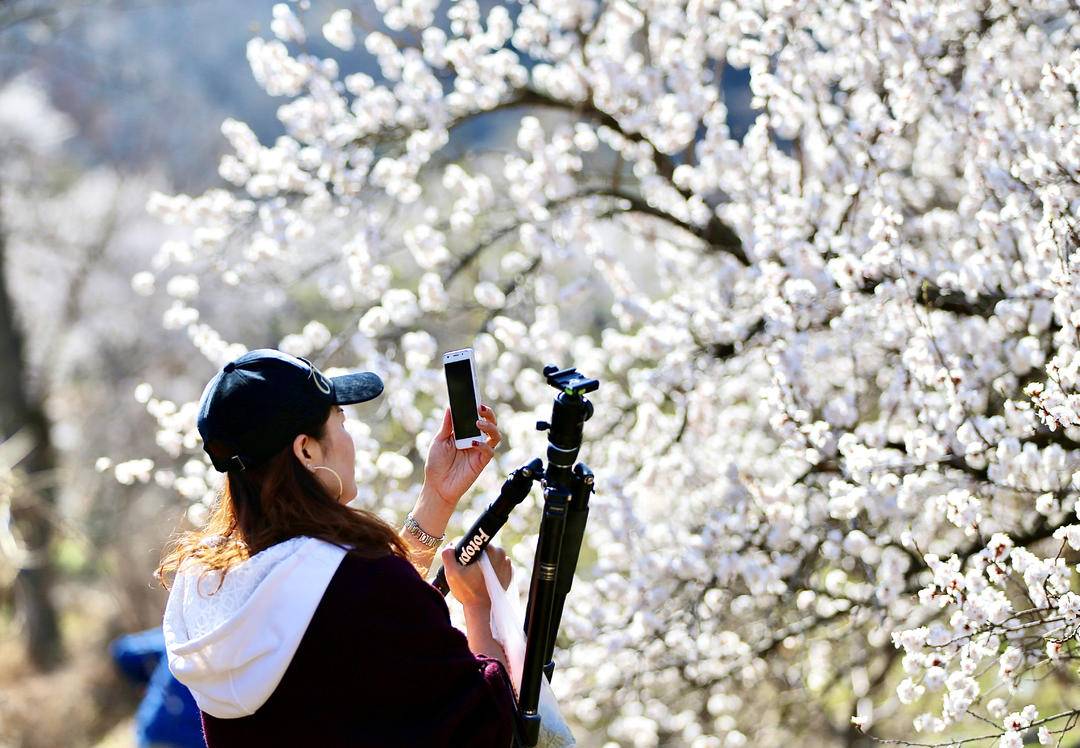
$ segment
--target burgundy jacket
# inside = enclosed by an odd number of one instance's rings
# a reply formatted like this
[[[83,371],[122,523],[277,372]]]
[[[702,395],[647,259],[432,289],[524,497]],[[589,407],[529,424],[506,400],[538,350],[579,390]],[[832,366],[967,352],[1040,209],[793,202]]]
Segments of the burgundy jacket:
[[[216,718],[202,711],[204,735],[209,748],[280,746],[375,748],[462,746],[510,748],[513,732],[514,697],[508,674],[500,661],[470,652],[466,636],[450,623],[449,610],[441,594],[421,577],[411,563],[393,555],[374,560],[346,554],[332,578],[285,673],[270,698],[252,715],[231,719]]]

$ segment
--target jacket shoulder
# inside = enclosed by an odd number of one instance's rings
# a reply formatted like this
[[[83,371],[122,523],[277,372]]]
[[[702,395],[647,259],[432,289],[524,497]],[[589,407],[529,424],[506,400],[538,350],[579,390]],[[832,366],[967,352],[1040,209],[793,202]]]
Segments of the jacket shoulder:
[[[368,616],[379,610],[389,614],[407,609],[434,615],[449,621],[449,611],[441,593],[424,580],[412,563],[392,553],[376,559],[364,558],[349,552],[343,559],[324,596],[324,602],[328,608],[343,605]]]
[[[349,551],[342,560],[338,572],[346,583],[362,583],[377,587],[392,583],[427,584],[413,565],[408,561],[392,553],[378,558],[366,558]]]

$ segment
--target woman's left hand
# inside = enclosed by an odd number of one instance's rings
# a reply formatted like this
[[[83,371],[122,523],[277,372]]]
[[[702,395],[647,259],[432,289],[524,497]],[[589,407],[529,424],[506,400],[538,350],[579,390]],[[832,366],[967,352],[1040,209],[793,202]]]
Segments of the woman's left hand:
[[[446,409],[441,427],[431,443],[425,467],[425,487],[454,508],[493,457],[495,448],[501,440],[494,411],[483,403],[479,407],[481,418],[476,422],[482,434],[474,440],[474,444],[466,449],[458,449],[455,445],[450,408]]]

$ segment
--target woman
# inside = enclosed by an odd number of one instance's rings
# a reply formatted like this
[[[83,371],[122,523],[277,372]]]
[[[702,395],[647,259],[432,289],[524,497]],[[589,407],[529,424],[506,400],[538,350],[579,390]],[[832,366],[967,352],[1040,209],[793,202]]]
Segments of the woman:
[[[383,382],[372,371],[327,378],[308,361],[273,349],[255,349],[226,364],[207,385],[199,402],[198,429],[214,467],[228,476],[206,528],[181,535],[163,557],[158,576],[174,575],[163,624],[170,670],[191,690],[199,706],[208,746],[318,745],[331,746],[508,746],[511,742],[514,701],[504,654],[489,629],[490,604],[480,567],[458,565],[450,546],[441,553],[450,590],[464,607],[467,636],[451,625],[443,597],[424,578],[456,504],[491,458],[501,438],[492,409],[482,405],[478,426],[488,438],[463,451],[455,447],[449,410],[429,450],[422,493],[401,534],[375,514],[345,505],[356,496],[353,441],[344,427],[343,405],[371,400],[382,392]],[[489,547],[489,555],[504,587],[510,583],[510,563],[503,551]]]

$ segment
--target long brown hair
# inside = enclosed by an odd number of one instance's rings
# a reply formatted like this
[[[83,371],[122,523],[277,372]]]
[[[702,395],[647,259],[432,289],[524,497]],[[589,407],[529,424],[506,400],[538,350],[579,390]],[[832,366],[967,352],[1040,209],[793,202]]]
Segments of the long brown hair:
[[[165,549],[155,576],[167,588],[166,575],[175,574],[188,558],[198,563],[203,573],[220,571],[219,589],[229,568],[273,545],[298,536],[314,537],[348,549],[350,553],[366,558],[379,558],[393,553],[411,562],[409,548],[392,526],[372,511],[347,507],[328,494],[311,472],[296,458],[291,443],[264,463],[242,471],[229,469],[209,519],[204,527],[180,533]],[[332,407],[328,407],[327,412],[298,431],[323,442]]]

